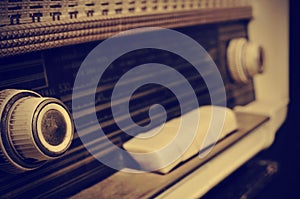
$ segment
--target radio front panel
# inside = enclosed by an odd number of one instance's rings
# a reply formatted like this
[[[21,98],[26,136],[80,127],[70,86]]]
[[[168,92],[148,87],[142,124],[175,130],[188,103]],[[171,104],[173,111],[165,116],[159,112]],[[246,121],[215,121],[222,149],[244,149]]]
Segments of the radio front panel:
[[[102,41],[88,43],[57,48],[7,57],[1,59],[1,80],[0,87],[4,89],[11,88],[33,90],[46,97],[55,97],[61,100],[71,112],[75,111],[83,117],[91,113],[86,107],[82,106],[72,110],[72,89],[77,72],[84,59],[93,48]],[[90,155],[82,144],[76,132],[71,147],[63,157],[49,163],[34,171],[23,173],[21,177],[2,173],[1,182],[5,184],[1,185],[1,195],[31,195],[34,189],[35,196],[45,196],[61,194],[60,192],[74,193],[96,181],[103,179],[114,171],[96,160]],[[193,87],[198,98],[199,105],[210,105],[209,93],[201,75],[210,75],[209,71],[205,74],[200,74],[185,60],[178,56],[166,51],[154,49],[143,49],[128,53],[120,57],[109,66],[101,80],[95,96],[95,108],[97,112],[98,120],[110,140],[116,145],[120,146],[131,137],[121,131],[115,123],[110,111],[110,99],[114,86],[120,77],[135,66],[147,63],[159,63],[167,65],[181,72]],[[226,62],[226,49],[230,40],[236,38],[243,37],[247,38],[247,20],[238,20],[240,21],[187,27],[175,29],[190,36],[205,48],[215,62],[221,72],[225,85],[228,107],[247,104],[255,99],[254,90],[252,81],[246,84],[236,84],[229,74]],[[149,122],[148,110],[151,105],[159,103],[167,109],[168,120],[180,116],[180,109],[176,96],[164,87],[149,84],[139,88],[131,98],[130,112],[133,119],[137,124],[144,125]],[[97,123],[85,122],[83,126],[88,134],[97,134]],[[100,154],[104,156],[113,151],[104,144],[101,144],[101,137],[100,140],[94,147],[98,149]],[[94,94],[88,92],[89,85],[82,85],[82,96]],[[10,73],[15,72],[15,76],[11,77],[5,74],[6,70]],[[169,44],[184,47],[184,44],[179,44],[174,41]],[[30,184],[33,180],[39,182],[29,186],[22,186],[26,184]],[[162,74],[158,71],[156,75],[162,78],[167,74]],[[187,97],[193,93],[181,93]],[[120,103],[124,103],[120,95]],[[203,63],[208,60],[198,60]],[[90,74],[94,71],[85,71]],[[219,92],[216,87],[214,92]],[[150,74],[144,74],[143,78]],[[6,184],[9,179],[10,185]],[[26,70],[24,74],[21,69]],[[21,73],[20,77],[16,76]]]

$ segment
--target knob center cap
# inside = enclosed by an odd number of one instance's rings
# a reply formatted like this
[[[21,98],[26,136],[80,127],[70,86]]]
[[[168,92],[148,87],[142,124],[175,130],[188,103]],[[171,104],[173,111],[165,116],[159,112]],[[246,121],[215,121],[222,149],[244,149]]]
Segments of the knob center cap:
[[[58,111],[53,109],[49,110],[48,110],[43,117],[41,122],[42,128],[41,126],[42,132],[42,134],[45,139],[45,141],[51,145],[56,146],[63,142],[64,138],[65,138],[67,125],[63,115]]]
[[[57,155],[63,153],[68,147],[72,138],[72,122],[69,118],[69,114],[61,105],[54,103],[49,103],[41,109],[38,115],[37,120],[37,137],[39,141],[42,146],[42,149],[45,149],[48,153]]]

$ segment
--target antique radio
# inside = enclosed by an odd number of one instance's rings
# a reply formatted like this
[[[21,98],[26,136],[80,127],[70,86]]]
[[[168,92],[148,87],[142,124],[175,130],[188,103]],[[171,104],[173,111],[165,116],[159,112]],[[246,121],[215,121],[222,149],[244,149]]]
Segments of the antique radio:
[[[123,197],[193,198],[201,196],[257,153],[271,145],[277,130],[285,120],[288,101],[288,40],[287,1],[209,0],[115,0],[111,1],[55,0],[0,0],[0,96],[1,134],[0,167],[1,171],[0,190],[1,197],[54,197],[85,196],[93,193],[89,187],[95,184],[98,197],[108,198]],[[209,118],[213,110],[221,110],[227,114],[224,125],[218,124],[225,131],[219,138],[208,143],[209,150],[195,151],[174,163],[166,164],[159,169],[153,166],[165,161],[174,151],[145,161],[118,151],[125,149],[147,153],[154,149],[153,143],[136,144],[134,136],[150,132],[165,123],[165,127],[180,118],[187,118],[188,126],[195,124],[189,115],[198,108],[203,116]],[[215,80],[209,81],[217,70],[223,84]],[[105,40],[112,36],[117,41],[114,45]],[[189,40],[168,36],[171,32]],[[181,74],[172,79],[172,71]],[[201,72],[194,68],[195,64],[201,68]],[[184,89],[187,82],[191,90]],[[126,122],[130,118],[134,126]],[[156,144],[166,138],[158,138]],[[196,55],[189,59],[189,53]],[[201,49],[192,44],[200,44]],[[138,70],[140,66],[144,66],[144,70]],[[171,70],[164,70],[167,65]],[[211,121],[201,120],[206,124]],[[270,12],[278,12],[275,16]],[[136,131],[137,127],[144,129]]]

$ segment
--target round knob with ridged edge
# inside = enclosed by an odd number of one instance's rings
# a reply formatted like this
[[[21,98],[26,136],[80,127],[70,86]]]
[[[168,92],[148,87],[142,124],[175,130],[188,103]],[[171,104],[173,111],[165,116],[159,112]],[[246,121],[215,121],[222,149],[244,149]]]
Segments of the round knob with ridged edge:
[[[70,114],[65,106],[59,100],[52,98],[44,98],[35,92],[22,90],[11,90],[5,90],[0,92],[0,106],[1,124],[1,149],[0,158],[2,158],[6,164],[4,166],[0,165],[0,169],[15,173],[34,169],[41,166],[47,161],[59,157],[67,150],[71,143],[73,136],[73,123]]]
[[[237,38],[230,41],[227,50],[227,62],[229,71],[232,78],[235,82],[242,83],[247,83],[257,74],[263,72],[263,61],[264,55],[262,47],[252,42],[248,42],[246,38]]]

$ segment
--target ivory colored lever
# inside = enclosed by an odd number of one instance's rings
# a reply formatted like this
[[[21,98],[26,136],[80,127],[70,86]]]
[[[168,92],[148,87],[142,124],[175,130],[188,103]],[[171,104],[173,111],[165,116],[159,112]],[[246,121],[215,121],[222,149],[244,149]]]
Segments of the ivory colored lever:
[[[160,126],[149,131],[138,135],[127,142],[123,144],[124,149],[133,153],[132,156],[137,162],[143,170],[149,171],[153,171],[165,174],[169,172],[180,163],[199,153],[200,149],[204,149],[212,144],[216,141],[221,139],[232,132],[238,129],[235,113],[229,108],[213,106],[203,106],[177,118],[173,119],[167,122],[162,126]],[[178,153],[184,140],[180,139],[173,144],[170,150],[161,151],[161,149],[170,143],[175,138],[182,119],[188,119],[189,122],[194,111],[199,111],[200,119],[198,123],[198,126],[195,137],[191,144],[183,154],[178,157],[175,161],[168,163],[170,157],[174,157],[174,154]],[[211,134],[206,133],[209,131],[213,131],[215,129],[220,129],[217,140],[212,139]],[[219,114],[226,116],[219,120],[212,123],[212,113]],[[189,134],[194,130],[190,128],[193,124],[189,125],[184,128],[184,133]],[[139,155],[135,155],[134,153],[141,154],[151,153],[152,155],[146,158]],[[220,126],[209,126],[211,125],[222,125]],[[152,133],[156,131],[156,134]]]

